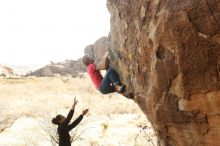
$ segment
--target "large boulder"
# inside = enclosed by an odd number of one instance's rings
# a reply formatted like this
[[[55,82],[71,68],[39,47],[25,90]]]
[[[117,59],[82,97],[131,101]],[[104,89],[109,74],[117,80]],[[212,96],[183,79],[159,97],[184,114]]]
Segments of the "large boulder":
[[[108,38],[106,37],[101,37],[101,38],[97,40],[94,44],[88,45],[88,46],[84,48],[84,54],[88,54],[90,56],[94,59],[96,60],[94,61],[99,61],[104,55],[108,50]]]
[[[127,89],[124,95],[135,100],[146,115],[158,136],[158,145],[173,146],[216,146],[220,145],[220,52],[220,0],[137,0],[107,0],[107,6],[111,16],[111,30],[109,36],[109,51],[111,59],[111,66],[119,72],[122,82],[127,85]]]
[[[93,49],[94,47],[93,43],[92,45],[89,45],[84,48],[84,54],[86,54],[93,58],[95,58],[95,54]]]

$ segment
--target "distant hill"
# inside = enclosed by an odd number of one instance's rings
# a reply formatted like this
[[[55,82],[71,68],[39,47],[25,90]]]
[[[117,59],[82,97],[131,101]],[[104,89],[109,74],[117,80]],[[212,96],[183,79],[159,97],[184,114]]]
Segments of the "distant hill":
[[[67,60],[63,62],[60,62],[56,63],[52,62],[48,65],[46,65],[46,66],[36,70],[36,71],[31,72],[27,73],[26,77],[27,76],[46,77],[53,77],[58,75],[65,76],[70,76],[75,77],[82,73],[83,73],[87,70],[86,69],[82,63],[81,64],[81,59],[77,59],[79,60]]]
[[[9,77],[13,75],[14,75],[13,69],[7,66],[0,65],[0,76],[5,77]]]

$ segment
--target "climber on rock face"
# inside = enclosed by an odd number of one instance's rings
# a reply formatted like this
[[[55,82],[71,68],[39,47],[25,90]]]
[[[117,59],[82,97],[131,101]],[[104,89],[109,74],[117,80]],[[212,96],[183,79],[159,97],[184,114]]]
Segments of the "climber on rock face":
[[[82,58],[82,63],[87,67],[87,71],[91,79],[97,90],[99,90],[102,94],[106,94],[116,92],[123,93],[125,90],[125,85],[121,84],[118,74],[114,69],[108,67],[109,62],[108,61],[108,54],[106,53],[102,59],[97,63],[94,63],[94,58],[93,60],[90,56],[86,55]],[[101,75],[100,70],[107,70],[107,71],[104,77]]]
[[[83,116],[87,114],[88,113],[88,109],[83,110],[82,114],[74,121],[70,124],[69,124],[74,112],[75,107],[78,101],[77,101],[75,97],[74,102],[71,109],[68,114],[67,117],[65,117],[62,115],[57,115],[56,117],[52,119],[52,123],[56,125],[58,125],[58,129],[57,130],[59,137],[59,146],[71,146],[71,144],[69,132],[71,130],[79,124],[83,118]]]

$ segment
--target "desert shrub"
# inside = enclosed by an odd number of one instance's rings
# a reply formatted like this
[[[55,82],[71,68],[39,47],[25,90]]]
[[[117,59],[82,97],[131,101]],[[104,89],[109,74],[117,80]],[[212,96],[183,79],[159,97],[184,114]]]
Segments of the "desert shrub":
[[[4,77],[8,76],[4,73],[1,73],[0,76]]]
[[[14,123],[20,116],[21,115],[17,115],[9,114],[6,112],[4,112],[1,108],[0,112],[0,116],[1,114],[0,119],[0,133],[11,127]]]

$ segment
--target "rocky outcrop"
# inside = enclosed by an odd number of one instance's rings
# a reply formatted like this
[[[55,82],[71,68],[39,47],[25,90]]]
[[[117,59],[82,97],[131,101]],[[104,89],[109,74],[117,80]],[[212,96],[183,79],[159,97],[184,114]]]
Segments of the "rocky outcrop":
[[[33,72],[28,73],[26,76],[46,77],[53,77],[58,75],[65,76],[69,75],[70,76],[75,77],[86,71],[86,69],[81,62],[81,59],[76,60],[78,61],[71,60],[67,60],[64,62],[56,63],[50,62],[52,63],[48,65]]]
[[[0,65],[0,76],[5,77],[9,77],[14,75],[13,69],[9,67]]]
[[[127,85],[127,90],[124,95],[135,100],[146,115],[158,136],[158,145],[171,146],[216,146],[220,145],[220,51],[220,0],[140,0],[136,1],[126,0],[107,0],[107,6],[111,16],[111,29],[109,37],[109,49],[111,60],[111,66],[119,72],[121,80]]]
[[[84,54],[87,54],[95,59],[95,61],[99,61],[102,56],[107,52],[108,48],[108,38],[106,37],[101,37],[101,38],[97,40],[94,44],[88,45],[89,46],[85,47],[84,51]]]

